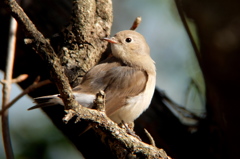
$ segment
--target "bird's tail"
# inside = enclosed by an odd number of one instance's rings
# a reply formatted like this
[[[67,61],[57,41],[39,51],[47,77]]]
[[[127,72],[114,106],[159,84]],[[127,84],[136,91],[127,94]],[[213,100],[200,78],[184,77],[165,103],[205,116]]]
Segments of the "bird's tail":
[[[44,96],[36,98],[34,98],[34,102],[38,104],[27,109],[30,110],[38,108],[46,107],[56,105],[58,104],[63,105],[63,101],[62,100],[59,96],[60,95],[51,95],[47,96]]]

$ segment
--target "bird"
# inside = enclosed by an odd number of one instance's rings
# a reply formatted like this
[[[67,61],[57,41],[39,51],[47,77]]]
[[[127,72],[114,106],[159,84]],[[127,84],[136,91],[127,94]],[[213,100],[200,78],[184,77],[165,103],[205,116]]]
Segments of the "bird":
[[[125,30],[117,33],[112,37],[106,37],[102,39],[110,43],[111,45],[111,56],[93,67],[85,74],[80,84],[72,89],[75,98],[83,107],[93,108],[96,95],[101,89],[106,93],[105,105],[105,111],[107,116],[113,121],[118,124],[123,123],[131,123],[143,113],[149,106],[155,89],[156,81],[156,69],[154,60],[150,56],[150,49],[143,35],[133,30]],[[60,95],[56,94],[57,95],[52,95],[35,98],[36,105],[28,109],[29,110],[42,107],[57,105],[59,104],[65,106]]]

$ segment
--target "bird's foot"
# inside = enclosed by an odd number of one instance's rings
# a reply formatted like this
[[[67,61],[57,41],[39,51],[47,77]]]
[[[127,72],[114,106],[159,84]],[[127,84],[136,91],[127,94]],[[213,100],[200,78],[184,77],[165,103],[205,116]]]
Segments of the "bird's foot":
[[[142,141],[140,137],[137,135],[133,129],[134,129],[134,123],[133,122],[131,123],[126,123],[123,121],[118,125],[122,128],[125,129],[128,134],[133,136],[140,140],[141,141]]]

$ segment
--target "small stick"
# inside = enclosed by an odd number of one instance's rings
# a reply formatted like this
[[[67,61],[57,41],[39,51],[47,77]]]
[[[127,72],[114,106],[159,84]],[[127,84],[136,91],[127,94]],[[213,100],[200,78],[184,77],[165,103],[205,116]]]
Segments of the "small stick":
[[[11,83],[19,83],[27,79],[28,77],[28,75],[27,74],[24,74],[20,75],[16,78],[11,80]],[[4,84],[6,81],[7,83],[7,81],[3,79],[3,80],[0,81],[0,84]]]
[[[96,106],[96,109],[99,111],[105,111],[105,94],[103,90],[100,90],[96,95],[96,100],[95,98],[94,102]]]
[[[76,111],[75,111],[71,109],[67,110],[64,111],[67,113],[63,118],[64,119],[62,119],[65,124],[67,124],[69,120],[70,120],[76,115]]]
[[[147,129],[144,128],[144,130],[146,134],[150,141],[150,144],[155,147],[156,147],[155,142],[152,136],[151,135],[147,130]]]
[[[139,16],[140,17],[137,17],[133,23],[131,28],[129,29],[132,30],[136,30],[137,26],[138,27],[142,20],[143,19]]]
[[[13,78],[11,82],[14,83],[19,83],[27,79],[28,78],[28,74],[22,74],[18,76],[18,77],[14,79]]]

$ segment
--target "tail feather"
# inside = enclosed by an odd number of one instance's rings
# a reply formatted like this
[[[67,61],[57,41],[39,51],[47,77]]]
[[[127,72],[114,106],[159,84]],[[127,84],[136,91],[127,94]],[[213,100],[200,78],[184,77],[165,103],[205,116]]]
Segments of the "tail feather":
[[[51,95],[47,96],[44,96],[35,98],[34,101],[34,102],[38,104],[27,109],[30,110],[38,108],[46,107],[56,105],[58,104],[63,105],[62,99],[58,96],[60,95]]]
[[[38,104],[27,109],[28,110],[33,110],[34,109],[46,107],[56,105],[55,103],[46,102],[44,103]]]
[[[59,94],[54,94],[56,95],[51,95],[39,97],[35,98],[34,101],[37,104],[34,106],[29,108],[28,110],[30,110],[43,107],[51,106],[56,105],[60,105],[64,106],[64,104]],[[74,95],[76,100],[78,101],[78,103],[85,107],[90,107],[90,109],[93,105],[93,102],[96,97],[94,94],[80,93],[73,92]]]

